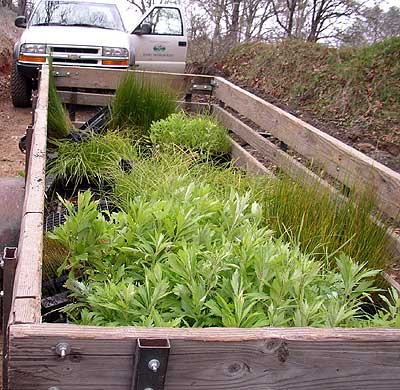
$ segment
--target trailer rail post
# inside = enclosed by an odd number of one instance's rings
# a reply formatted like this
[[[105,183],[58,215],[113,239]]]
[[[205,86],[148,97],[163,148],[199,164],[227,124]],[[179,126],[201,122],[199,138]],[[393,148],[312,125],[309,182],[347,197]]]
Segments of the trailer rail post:
[[[169,352],[170,352],[170,343],[168,339],[137,339],[132,386],[132,390],[164,390],[165,377],[167,372]]]

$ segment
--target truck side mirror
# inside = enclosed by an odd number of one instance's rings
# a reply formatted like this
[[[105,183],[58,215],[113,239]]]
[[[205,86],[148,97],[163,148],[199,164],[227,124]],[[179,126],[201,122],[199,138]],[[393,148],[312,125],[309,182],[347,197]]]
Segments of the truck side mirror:
[[[24,16],[18,16],[15,20],[15,26],[21,28],[26,28],[27,25],[26,21],[26,17]]]
[[[137,27],[133,32],[133,34],[142,35],[151,34],[152,30],[152,27],[150,23],[143,23]]]

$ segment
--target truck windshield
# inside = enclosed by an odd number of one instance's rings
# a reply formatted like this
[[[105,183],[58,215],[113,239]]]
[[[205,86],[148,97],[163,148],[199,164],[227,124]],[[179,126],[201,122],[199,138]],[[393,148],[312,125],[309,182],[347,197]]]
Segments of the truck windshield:
[[[124,31],[122,20],[116,5],[112,4],[107,4],[87,2],[49,1],[42,1],[36,9],[32,17],[30,24],[32,26],[54,25],[63,26],[79,26],[100,28]]]

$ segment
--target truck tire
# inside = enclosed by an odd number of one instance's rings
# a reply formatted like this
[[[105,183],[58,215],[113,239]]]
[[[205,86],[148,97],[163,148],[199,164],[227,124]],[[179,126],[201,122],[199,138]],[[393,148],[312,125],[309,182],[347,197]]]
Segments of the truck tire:
[[[16,62],[14,61],[12,65],[11,76],[11,96],[14,107],[30,107],[31,105],[32,81],[20,74],[18,71]]]

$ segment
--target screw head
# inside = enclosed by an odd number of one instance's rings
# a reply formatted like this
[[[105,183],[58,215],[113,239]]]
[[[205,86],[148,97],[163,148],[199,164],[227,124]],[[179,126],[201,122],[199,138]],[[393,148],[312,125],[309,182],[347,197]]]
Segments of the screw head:
[[[155,359],[151,359],[148,364],[148,368],[154,372],[155,373],[159,369],[160,365],[160,364],[159,360]]]
[[[62,358],[60,359],[64,359],[66,356],[66,355],[70,353],[71,349],[70,345],[69,344],[64,342],[61,342],[56,345],[55,350],[56,354]]]

